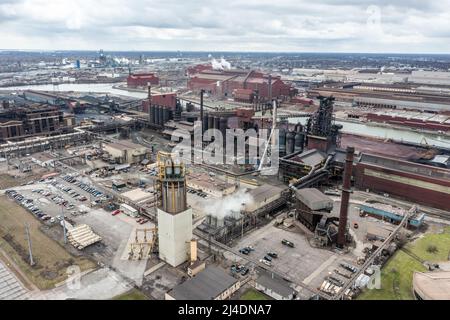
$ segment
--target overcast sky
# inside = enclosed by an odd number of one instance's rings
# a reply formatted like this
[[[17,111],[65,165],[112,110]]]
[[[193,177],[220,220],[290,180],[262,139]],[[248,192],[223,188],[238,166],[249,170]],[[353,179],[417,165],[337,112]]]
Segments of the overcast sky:
[[[26,49],[107,50],[150,50],[230,51],[365,52],[446,53],[450,53],[450,0],[381,0],[377,1],[357,0],[22,0],[0,0],[0,49]]]

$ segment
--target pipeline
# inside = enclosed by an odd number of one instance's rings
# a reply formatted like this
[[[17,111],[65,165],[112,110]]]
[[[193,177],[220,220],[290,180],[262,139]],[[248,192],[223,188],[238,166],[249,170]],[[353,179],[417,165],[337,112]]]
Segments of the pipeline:
[[[330,162],[334,156],[334,154],[329,154],[323,166],[319,169],[313,167],[307,175],[301,178],[297,181],[290,184],[289,188],[294,191],[298,190],[300,187],[298,186],[317,176],[326,172],[328,172],[328,166]]]

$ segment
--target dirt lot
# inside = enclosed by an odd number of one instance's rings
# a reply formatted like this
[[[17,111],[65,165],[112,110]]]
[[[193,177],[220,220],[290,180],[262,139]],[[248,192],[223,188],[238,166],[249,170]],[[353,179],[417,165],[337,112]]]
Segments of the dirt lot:
[[[97,267],[95,263],[83,257],[76,257],[68,253],[60,244],[49,238],[41,231],[42,224],[27,211],[5,196],[0,196],[0,246],[9,257],[26,275],[39,289],[47,289],[51,288],[56,284],[65,280],[67,276],[66,271],[68,266],[73,265],[78,265],[83,271]],[[32,268],[29,264],[28,245],[27,246],[24,224],[29,223],[32,243],[33,255],[36,264]]]

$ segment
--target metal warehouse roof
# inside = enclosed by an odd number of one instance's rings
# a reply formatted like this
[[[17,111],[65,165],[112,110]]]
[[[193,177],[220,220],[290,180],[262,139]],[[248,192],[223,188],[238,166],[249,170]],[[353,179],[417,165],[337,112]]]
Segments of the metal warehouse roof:
[[[306,188],[304,189],[296,190],[296,196],[298,200],[299,200],[312,210],[318,210],[329,209],[333,208],[333,200],[324,194],[320,190],[313,188]]]
[[[294,289],[291,287],[289,282],[271,273],[261,270],[259,270],[260,275],[256,281],[257,283],[265,288],[269,289],[274,292],[285,298],[289,298],[294,293]]]
[[[239,281],[228,274],[222,269],[214,266],[209,266],[193,278],[177,286],[168,293],[172,297],[177,300],[212,300]]]
[[[262,201],[263,201],[268,198],[270,198],[281,193],[281,192],[285,190],[286,189],[280,187],[267,184],[265,184],[261,186],[251,190],[247,192],[252,196],[253,200],[257,202]]]

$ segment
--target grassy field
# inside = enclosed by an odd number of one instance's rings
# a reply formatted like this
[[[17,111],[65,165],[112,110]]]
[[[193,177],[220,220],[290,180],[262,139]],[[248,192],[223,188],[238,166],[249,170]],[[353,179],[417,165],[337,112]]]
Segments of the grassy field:
[[[136,289],[133,289],[125,293],[115,297],[111,300],[149,300],[149,299],[145,294],[140,291]]]
[[[364,300],[410,300],[414,299],[412,291],[412,276],[415,271],[423,272],[428,270],[423,264],[403,250],[399,250],[388,262],[382,270],[381,290],[367,290],[360,295],[357,299]],[[424,261],[433,262],[448,261],[450,252],[450,227],[446,227],[442,233],[433,233],[427,234],[421,238],[405,246],[405,248],[410,251]],[[436,247],[437,251],[430,253],[428,249],[431,245]]]
[[[11,200],[4,196],[0,196],[0,247],[28,278],[32,282],[40,289],[50,289],[56,284],[67,279],[66,271],[68,266],[73,265],[78,265],[83,271],[97,267],[95,263],[88,259],[83,257],[76,257],[67,252],[60,244],[51,239],[40,230],[41,223],[28,212]],[[25,223],[29,224],[31,237],[33,256],[35,264],[32,268],[29,264],[28,246],[25,234]]]
[[[240,300],[271,300],[271,298],[264,294],[254,289],[248,289],[240,298]]]

